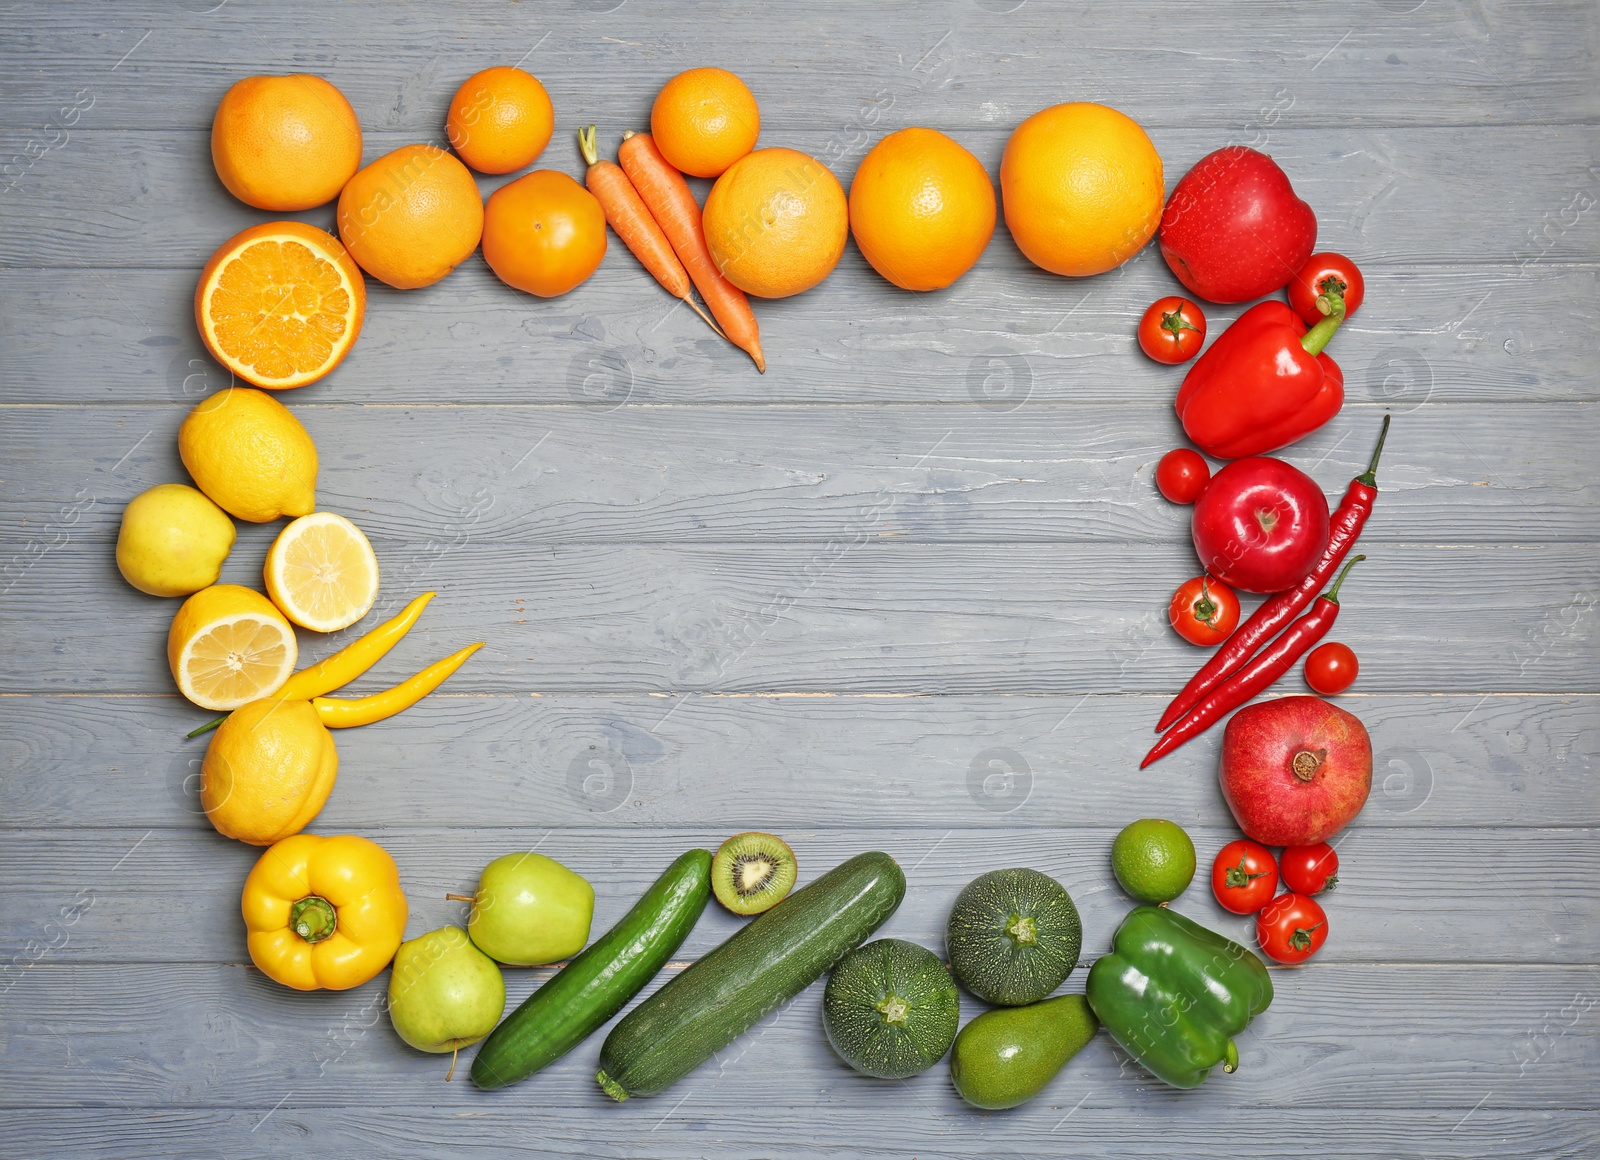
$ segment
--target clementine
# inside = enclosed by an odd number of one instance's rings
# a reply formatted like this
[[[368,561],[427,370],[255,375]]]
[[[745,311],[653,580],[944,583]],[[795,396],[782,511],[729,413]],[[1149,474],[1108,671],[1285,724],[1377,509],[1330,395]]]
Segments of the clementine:
[[[404,146],[370,163],[351,178],[340,195],[337,215],[339,234],[350,254],[368,273],[399,289],[420,288],[440,280],[476,249],[482,232],[484,212],[475,181],[462,163],[449,153],[433,145]]]
[[[480,71],[461,85],[452,99],[447,116],[447,136],[456,153],[472,168],[482,173],[501,174],[520,169],[532,163],[548,144],[554,127],[553,105],[543,85],[533,76],[518,67],[499,66]]]
[[[715,179],[754,148],[760,129],[759,109],[751,91],[738,76],[721,68],[705,67],[684,71],[667,82],[657,95],[651,111],[651,134],[667,162],[686,174]]]

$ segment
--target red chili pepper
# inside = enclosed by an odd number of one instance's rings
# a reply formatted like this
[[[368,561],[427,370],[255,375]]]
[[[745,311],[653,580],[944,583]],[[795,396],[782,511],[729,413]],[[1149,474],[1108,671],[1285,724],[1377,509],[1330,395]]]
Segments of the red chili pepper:
[[[1331,313],[1310,328],[1284,301],[1265,301],[1244,312],[1191,367],[1176,397],[1176,411],[1189,438],[1214,458],[1231,459],[1264,454],[1294,442],[1326,423],[1343,405],[1343,374],[1323,350],[1345,317],[1344,299],[1333,289],[1329,294]]]
[[[1141,762],[1140,769],[1146,767],[1206,730],[1222,716],[1262,692],[1287,671],[1330,630],[1339,613],[1338,591],[1345,577],[1356,562],[1366,559],[1364,555],[1350,559],[1331,588],[1314,603],[1312,610],[1293,624],[1269,647],[1233,677],[1205,697],[1162,737]]]
[[[1358,539],[1378,495],[1375,473],[1386,439],[1391,417],[1385,414],[1378,442],[1365,473],[1352,480],[1330,523],[1330,537],[1321,560],[1306,578],[1296,587],[1269,597],[1227,640],[1169,704],[1155,729],[1160,734],[1210,691],[1247,663],[1263,643],[1272,637],[1320,592]]]

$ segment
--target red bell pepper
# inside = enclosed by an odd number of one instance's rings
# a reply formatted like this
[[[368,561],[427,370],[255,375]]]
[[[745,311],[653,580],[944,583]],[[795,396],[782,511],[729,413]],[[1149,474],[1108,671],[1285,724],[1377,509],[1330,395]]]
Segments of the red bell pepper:
[[[1345,317],[1343,298],[1329,295],[1330,313],[1310,329],[1284,301],[1265,301],[1244,312],[1191,367],[1177,395],[1176,410],[1189,439],[1214,458],[1233,459],[1264,454],[1293,443],[1327,422],[1341,408],[1344,396],[1342,371],[1323,349]]]

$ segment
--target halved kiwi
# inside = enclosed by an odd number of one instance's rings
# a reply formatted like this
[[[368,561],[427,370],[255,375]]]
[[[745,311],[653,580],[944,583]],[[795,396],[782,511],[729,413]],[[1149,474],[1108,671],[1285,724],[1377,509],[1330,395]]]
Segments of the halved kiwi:
[[[719,902],[734,913],[747,916],[759,914],[773,907],[787,895],[796,882],[797,864],[792,850],[783,840],[771,834],[762,832],[747,832],[730,837],[716,850],[711,869],[712,888]]]

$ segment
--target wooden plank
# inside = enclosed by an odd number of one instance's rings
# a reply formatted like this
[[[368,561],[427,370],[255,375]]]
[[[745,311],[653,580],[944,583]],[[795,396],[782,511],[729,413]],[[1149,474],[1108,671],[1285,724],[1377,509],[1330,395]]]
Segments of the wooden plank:
[[[833,827],[1116,827],[1154,807],[1187,827],[1226,819],[1214,781],[1221,731],[1214,730],[1146,773],[1133,773],[1132,751],[1143,745],[1165,699],[1151,696],[534,696],[454,695],[445,690],[389,722],[338,734],[341,780],[317,828],[368,832],[406,818],[469,829],[499,815],[509,789],[538,803],[539,821],[550,828],[612,826],[623,830],[752,825],[751,794],[759,792],[761,826],[802,831],[817,822],[821,802]],[[1376,773],[1373,793],[1357,824],[1362,828],[1600,826],[1600,700],[1594,697],[1344,695],[1339,703],[1361,716],[1373,735]],[[198,768],[207,742],[179,740],[201,715],[178,697],[12,696],[0,698],[0,777],[6,786],[9,827],[206,827],[198,806]]]
[[[853,250],[824,294],[804,303],[804,314],[763,315],[763,337],[773,353],[763,376],[683,309],[668,315],[669,301],[614,242],[606,262],[578,294],[534,305],[499,282],[475,259],[450,276],[447,292],[410,295],[371,286],[372,302],[355,352],[327,379],[287,396],[295,403],[574,403],[602,409],[652,404],[955,403],[966,413],[1002,414],[1039,403],[1169,404],[1182,373],[1133,355],[1133,323],[1149,302],[1174,288],[1164,264],[1152,256],[1135,260],[1126,274],[1062,292],[1021,272],[1021,258],[1001,242],[953,289],[927,298],[899,294],[862,270]],[[1568,265],[1549,271],[1512,265],[1369,267],[1366,300],[1331,348],[1347,375],[1347,399],[1412,412],[1426,403],[1596,401],[1600,386],[1582,345],[1545,337],[1581,332],[1600,293],[1600,269]],[[230,380],[202,349],[192,318],[195,269],[102,269],[0,270],[0,402],[191,403]],[[1236,306],[1208,310],[1213,335],[1239,311]],[[1172,425],[1157,419],[1140,430],[1145,438]],[[417,374],[418,350],[426,351],[433,372]]]
[[[352,992],[294,993],[251,969],[231,966],[43,966],[11,991],[27,1008],[8,1007],[0,1106],[192,1106],[263,1109],[280,1100],[302,1109],[439,1107],[461,1116],[513,1105],[524,1114],[554,1107],[617,1140],[640,1138],[674,1116],[711,1134],[721,1116],[749,1116],[749,1084],[780,1074],[786,1082],[761,1084],[760,1117],[770,1132],[805,1133],[839,1104],[876,1109],[881,1130],[887,1116],[885,1087],[852,1074],[832,1053],[820,1031],[820,985],[814,986],[662,1097],[609,1105],[592,1080],[599,1043],[589,1041],[524,1086],[493,1096],[441,1079],[447,1061],[409,1050],[385,1025],[382,978]],[[980,1116],[958,1101],[941,1066],[897,1087],[892,1126],[917,1133],[986,1131],[992,1123],[1043,1126],[1059,1122],[1074,1104],[1135,1118],[1146,1113],[1200,1118],[1247,1109],[1454,1109],[1439,1134],[1479,1100],[1495,1109],[1574,1109],[1592,1099],[1591,1069],[1600,1061],[1592,968],[1349,966],[1324,963],[1302,971],[1275,971],[1276,999],[1240,1039],[1241,1068],[1186,1093],[1164,1088],[1127,1063],[1104,1035],[1097,1037],[1041,1101],[1005,1117]],[[514,1004],[531,988],[533,972],[511,972],[507,999]]]
[[[1182,435],[1164,404],[1050,404],[1001,413],[972,408],[876,406],[868,423],[854,407],[631,407],[609,413],[583,407],[486,406],[473,408],[298,406],[294,409],[321,448],[320,506],[354,515],[373,539],[406,544],[455,533],[489,544],[663,543],[820,541],[857,534],[869,523],[873,535],[904,542],[1033,543],[1187,541],[1191,509],[1164,501],[1151,480],[1157,461]],[[1529,544],[1600,539],[1600,478],[1570,468],[1600,442],[1600,408],[1590,404],[1431,405],[1397,416],[1380,467],[1381,498],[1362,542],[1375,552],[1402,543]],[[115,539],[125,501],[155,483],[188,479],[175,449],[181,407],[7,407],[4,454],[17,483],[0,523],[0,558],[63,517],[86,485],[97,501],[79,511],[73,533],[87,540]],[[1282,455],[1315,475],[1336,507],[1350,479],[1366,469],[1384,411],[1355,405]],[[1506,456],[1507,438],[1520,431],[1534,434]]]
[[[1340,887],[1327,899],[1331,936],[1317,963],[1594,963],[1600,956],[1600,899],[1583,888],[1600,870],[1600,845],[1591,829],[1366,828],[1358,824],[1341,836]],[[0,850],[1,962],[21,963],[19,980],[43,962],[246,962],[237,890],[262,851],[211,833],[197,817],[192,830],[115,828],[14,832]],[[909,890],[889,932],[938,947],[953,898],[979,871],[1027,864],[1057,877],[1073,894],[1085,922],[1085,960],[1096,957],[1131,904],[1108,873],[1109,847],[1122,824],[1152,810],[1148,793],[1145,806],[1108,827],[1071,825],[1068,811],[1049,829],[1005,826],[975,805],[962,823],[942,828],[864,817],[840,803],[816,804],[809,828],[786,831],[807,880],[862,850],[885,849],[906,867]],[[663,827],[557,828],[546,821],[546,801],[563,791],[524,780],[502,782],[503,805],[489,826],[434,829],[426,805],[363,831],[395,855],[411,905],[411,935],[464,918],[465,908],[443,896],[473,891],[479,870],[497,855],[535,847],[592,880],[597,894],[596,933],[610,926],[674,857],[698,844],[712,849],[734,830],[767,824],[764,806],[748,805],[736,827],[674,830]],[[1202,879],[1177,904],[1185,912],[1241,941],[1253,941],[1254,921],[1222,912]],[[1217,803],[1199,823],[1185,821],[1205,865],[1237,834]],[[734,931],[734,917],[713,907],[684,946],[683,958],[695,958]],[[319,833],[354,829],[336,801],[315,823]],[[439,769],[433,776],[435,794],[446,797],[462,771]],[[44,923],[76,905],[82,915],[59,933]],[[765,801],[763,788],[729,774],[751,800]],[[635,790],[648,795],[654,787],[642,776]],[[368,770],[367,777],[406,775]]]
[[[1170,632],[1165,612],[1173,581],[1195,568],[1188,544],[979,545],[901,542],[866,523],[822,544],[614,545],[498,544],[474,538],[471,525],[452,518],[427,542],[375,544],[387,580],[378,615],[427,588],[441,592],[423,623],[389,663],[403,671],[478,639],[490,644],[451,680],[451,692],[663,692],[1046,693],[1176,692],[1196,667],[1196,652]],[[1594,691],[1596,561],[1592,546],[1460,547],[1412,544],[1376,553],[1356,572],[1336,634],[1364,657],[1363,693],[1561,693]],[[13,644],[0,659],[0,692],[169,692],[165,643],[172,607],[121,583],[107,538],[74,537],[70,527],[31,539],[0,612],[0,633]],[[223,572],[227,581],[256,584],[272,527],[247,528]],[[1143,752],[1143,736],[1125,741],[1129,760]]]
[[[1272,155],[1295,180],[1297,193],[1319,210],[1319,246],[1357,255],[1364,266],[1475,262],[1524,264],[1590,262],[1600,259],[1600,233],[1594,226],[1600,181],[1590,167],[1600,143],[1600,124],[1535,127],[1487,127],[1475,130],[1475,148],[1462,149],[1459,129],[1380,129],[1352,127],[1284,131],[1272,140]],[[42,158],[0,203],[0,265],[16,267],[200,267],[222,241],[247,225],[283,216],[252,210],[228,197],[213,176],[206,131],[155,131],[133,135],[120,131],[84,130],[59,150]],[[1070,309],[1090,286],[1025,266],[1003,229],[983,261],[1010,263],[1020,284]],[[1220,143],[1212,136],[1172,127],[1151,132],[1173,180]],[[813,294],[763,304],[762,314],[779,328],[812,318],[813,303],[833,295]],[[958,136],[995,174],[1008,131],[976,128]],[[816,129],[785,132],[781,144],[818,156],[828,149],[832,135]],[[856,250],[827,283],[878,281]],[[368,133],[367,154],[374,157],[415,140],[415,134]],[[550,167],[581,177],[577,150],[561,142],[546,160]],[[448,279],[407,296],[434,303],[455,295]],[[1519,157],[1519,165],[1486,168],[1478,161],[1482,151]],[[291,216],[328,228],[333,222],[332,206]],[[638,279],[632,259],[615,247],[614,261]],[[856,159],[835,162],[838,177],[848,183]],[[666,311],[658,295],[650,308],[652,321]],[[368,304],[376,311],[391,295],[383,291]],[[504,183],[498,178],[479,182],[485,192]],[[577,309],[588,297],[579,290],[570,302]],[[904,297],[884,286],[882,292],[899,303]],[[1160,263],[1152,249],[1138,260]],[[542,304],[526,298],[530,310],[542,311]]]
[[[1104,100],[1148,124],[1227,131],[1241,141],[1258,140],[1285,124],[1544,124],[1594,117],[1600,110],[1589,75],[1594,12],[1581,2],[1455,6],[1402,2],[1356,6],[1352,14],[1310,19],[1302,6],[1284,2],[1215,9],[1204,22],[1176,21],[1158,0],[1073,11],[1068,34],[1051,6],[1014,3],[919,5],[900,0],[876,8],[868,21],[849,3],[816,3],[797,8],[605,0],[566,6],[558,14],[478,3],[454,6],[443,38],[434,9],[419,4],[276,5],[269,23],[250,10],[195,1],[176,6],[152,3],[49,6],[10,14],[0,98],[26,126],[47,121],[61,99],[87,85],[96,96],[92,125],[140,130],[156,125],[207,128],[218,97],[231,81],[254,72],[310,71],[328,76],[349,96],[366,126],[437,135],[449,95],[473,70],[520,59],[549,87],[560,119],[641,124],[662,81],[711,57],[735,66],[761,99],[763,128],[774,135],[821,124],[848,133],[878,120],[960,127],[1013,122],[1064,98]],[[783,46],[780,55],[735,46]]]
[[[685,1109],[648,1128],[645,1111],[593,1109],[594,1119],[542,1106],[527,1097],[485,1095],[470,1112],[457,1105],[340,1109],[336,1116],[302,1105],[295,1094],[274,1109],[269,1102],[253,1109],[123,1108],[113,1105],[0,1112],[0,1130],[18,1149],[67,1149],[75,1156],[136,1160],[168,1160],[175,1156],[351,1156],[379,1152],[422,1158],[501,1156],[510,1148],[549,1155],[630,1157],[645,1136],[656,1153],[741,1158],[772,1148],[772,1139],[784,1138],[784,1157],[829,1159],[843,1154],[875,1160],[906,1156],[968,1160],[975,1155],[1013,1160],[1071,1146],[1075,1155],[1142,1160],[1152,1157],[1213,1157],[1219,1142],[1251,1157],[1282,1155],[1284,1124],[1250,1109],[1198,1108],[1188,1101],[1152,1095],[1131,1118],[1124,1110],[1074,1104],[1088,1080],[1074,1067],[1034,1103],[1000,1115],[953,1107],[937,1111],[854,1076],[834,1082],[824,1105],[796,1110]],[[1343,1109],[1316,1103],[1315,1125],[1301,1128],[1300,1137],[1342,1160],[1470,1160],[1502,1156],[1511,1145],[1534,1157],[1585,1157],[1600,1151],[1600,1114],[1576,1111],[1502,1111],[1486,1104],[1462,1120],[1455,1110]],[[885,1095],[904,1112],[888,1123],[878,1100]],[[917,1089],[940,1090],[937,1080],[917,1080]],[[643,1106],[660,1112],[659,1100]]]

